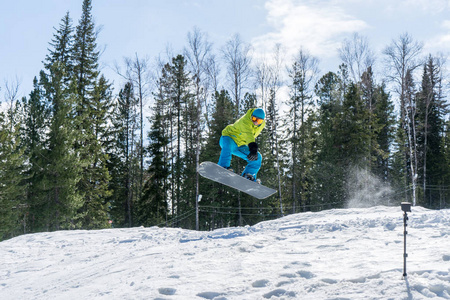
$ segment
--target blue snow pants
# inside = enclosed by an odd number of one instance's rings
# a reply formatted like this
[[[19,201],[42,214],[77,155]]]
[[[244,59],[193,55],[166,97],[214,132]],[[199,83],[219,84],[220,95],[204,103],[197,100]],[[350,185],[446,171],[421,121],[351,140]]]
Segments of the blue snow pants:
[[[248,173],[252,175],[255,179],[258,172],[261,167],[262,160],[262,156],[258,151],[258,159],[254,161],[249,161],[247,157],[250,152],[249,147],[245,145],[238,147],[235,141],[231,137],[227,136],[221,136],[219,143],[222,149],[221,152],[218,164],[219,165],[226,168],[230,167],[232,156],[233,155],[237,156],[243,159],[248,163],[242,174],[243,175]]]

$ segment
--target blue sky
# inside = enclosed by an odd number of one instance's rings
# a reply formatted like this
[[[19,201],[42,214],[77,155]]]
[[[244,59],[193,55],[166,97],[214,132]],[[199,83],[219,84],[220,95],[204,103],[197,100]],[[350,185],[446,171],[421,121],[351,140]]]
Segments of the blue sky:
[[[187,33],[195,27],[206,33],[218,54],[220,49],[235,33],[239,33],[244,41],[252,44],[254,55],[271,52],[275,43],[281,43],[286,50],[286,65],[301,46],[320,59],[321,72],[335,71],[340,63],[337,50],[345,38],[350,38],[355,31],[367,38],[378,60],[382,60],[381,50],[401,34],[407,32],[415,39],[424,43],[424,54],[450,53],[450,0],[251,0],[93,0],[93,13],[97,27],[101,28],[97,43],[102,52],[101,60],[102,72],[116,84],[115,93],[119,90],[120,79],[111,71],[115,61],[121,63],[124,57],[129,57],[137,53],[142,57],[147,56],[152,60],[164,53],[169,44],[175,54],[180,53],[187,44]],[[75,27],[81,14],[82,0],[14,0],[0,0],[0,99],[3,99],[5,81],[13,81],[17,78],[21,84],[19,97],[28,95],[32,87],[32,80],[43,67],[42,62],[48,52],[49,43],[63,16],[69,11]]]

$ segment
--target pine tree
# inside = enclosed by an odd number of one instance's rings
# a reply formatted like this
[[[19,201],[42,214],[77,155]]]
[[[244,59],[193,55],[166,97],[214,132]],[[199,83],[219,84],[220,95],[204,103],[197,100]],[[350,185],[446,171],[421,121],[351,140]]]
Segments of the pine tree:
[[[267,186],[277,187],[278,191],[277,195],[279,203],[279,214],[284,216],[282,188],[282,170],[286,168],[284,157],[286,157],[285,150],[285,143],[282,138],[282,132],[279,119],[279,107],[277,104],[276,93],[273,87],[269,90],[269,97],[266,114],[266,127],[262,134],[267,134],[267,143],[262,154],[264,158],[262,168],[263,168],[265,180],[264,181]]]
[[[168,206],[168,182],[169,170],[167,164],[166,150],[169,143],[169,139],[163,125],[164,121],[164,105],[162,101],[157,101],[152,121],[152,126],[148,136],[150,142],[147,150],[150,159],[150,163],[147,180],[145,184],[143,197],[139,202],[138,213],[139,223],[145,226],[157,225],[162,223],[167,220]]]
[[[345,174],[345,170],[342,164],[341,155],[341,147],[336,131],[339,125],[337,119],[343,112],[343,108],[342,104],[343,100],[342,95],[347,88],[338,75],[328,71],[318,82],[315,87],[315,92],[318,97],[318,110],[317,123],[318,121],[317,150],[315,153],[314,161],[315,161],[312,172],[312,184],[311,188],[312,198],[312,202],[318,205],[323,204],[317,207],[326,208],[341,207],[344,196],[345,188],[343,179]]]
[[[307,184],[310,170],[309,165],[311,159],[310,155],[308,138],[311,129],[307,124],[307,120],[313,104],[311,90],[313,80],[318,71],[318,60],[301,50],[297,58],[289,71],[289,76],[292,80],[290,87],[290,98],[288,102],[289,110],[288,121],[286,125],[287,131],[287,140],[289,141],[291,157],[290,164],[290,175],[292,179],[291,185],[292,189],[292,200],[293,212],[295,212],[297,204],[304,209],[309,199]]]
[[[22,101],[24,120],[21,139],[24,147],[24,153],[28,159],[27,176],[27,196],[28,218],[26,230],[33,231],[42,226],[37,225],[45,214],[44,211],[44,204],[47,198],[42,186],[43,178],[43,168],[48,162],[44,159],[47,147],[47,133],[49,126],[48,117],[49,119],[49,105],[45,100],[44,91],[35,76],[33,83],[34,88],[28,99],[24,97]]]
[[[104,77],[98,78],[99,74],[98,67],[99,52],[97,50],[95,28],[91,12],[92,0],[83,0],[82,14],[76,29],[72,52],[75,84],[77,95],[76,112],[79,136],[77,138],[76,150],[79,154],[83,165],[82,176],[78,186],[79,191],[84,193],[84,205],[79,211],[83,227],[90,228],[102,228],[108,226],[107,214],[105,210],[107,205],[106,199],[110,194],[108,187],[110,176],[106,164],[105,144],[101,139],[104,134],[104,126],[108,123],[107,115],[110,99],[110,87]]]
[[[171,121],[171,135],[173,138],[171,142],[173,151],[171,165],[171,176],[172,180],[171,184],[173,201],[172,206],[172,210],[176,209],[179,214],[184,212],[188,209],[190,204],[188,200],[183,197],[183,180],[186,169],[185,160],[186,157],[191,157],[190,153],[195,150],[190,147],[185,147],[187,141],[186,137],[189,135],[188,131],[193,129],[188,126],[192,124],[188,113],[193,101],[193,96],[191,92],[191,81],[186,68],[186,60],[182,55],[178,55],[172,59],[171,64],[166,65],[163,73],[164,81],[163,85],[167,87],[165,96],[168,101]],[[192,220],[185,219],[187,223]],[[189,193],[186,189],[184,192]]]
[[[441,162],[443,169],[441,185],[439,188],[440,195],[439,204],[439,208],[444,208],[449,207],[450,191],[448,184],[450,181],[450,118],[445,123],[443,131],[442,147],[444,160]]]
[[[374,172],[380,176],[385,180],[387,180],[388,170],[388,160],[392,138],[393,114],[393,105],[390,101],[389,96],[384,90],[384,86],[378,86],[375,81],[371,66],[362,75],[361,81],[358,85],[361,91],[361,96],[366,106],[368,114],[368,119],[366,123],[370,134],[370,138],[368,142],[369,147],[367,155],[367,165],[369,172]],[[379,142],[383,143],[382,148]]]
[[[29,203],[29,227],[31,231],[52,230],[78,227],[77,220],[77,211],[81,203],[81,195],[75,188],[79,178],[80,167],[77,155],[73,153],[74,137],[74,120],[73,109],[74,105],[73,86],[70,86],[72,67],[71,53],[72,33],[71,20],[67,12],[60,25],[60,29],[56,31],[50,49],[45,61],[45,71],[41,71],[39,86],[35,84],[35,88],[30,96],[30,100],[24,106],[27,117],[25,132],[28,150],[30,154]]]
[[[389,159],[390,161],[390,166],[389,170],[390,174],[390,183],[393,188],[395,193],[401,201],[408,201],[408,193],[409,189],[407,189],[408,184],[407,183],[408,180],[406,174],[408,174],[408,166],[407,161],[405,155],[405,150],[407,146],[405,142],[407,139],[405,130],[400,129],[401,125],[401,121],[397,118],[395,125],[393,148],[391,156]]]
[[[198,118],[200,117],[198,109],[199,108],[193,93],[188,92],[186,99],[183,121],[184,119],[182,136],[185,145],[184,147],[185,151],[183,157],[182,186],[182,194],[181,198],[185,200],[185,207],[183,211],[195,209],[197,192],[196,194],[197,166],[197,146],[199,141],[197,134],[200,134]],[[187,228],[196,228],[191,222],[194,220],[190,219]]]
[[[442,98],[440,70],[435,58],[429,56],[423,70],[421,90],[416,94],[417,102],[417,143],[419,159],[418,174],[419,176],[418,181],[422,183],[422,195],[421,204],[433,208],[439,207],[440,198],[440,194],[436,187],[438,187],[442,181],[441,174],[444,173],[442,162],[444,158],[442,146],[442,140],[446,114],[448,106]]]
[[[78,96],[80,97],[79,109],[78,113],[82,115],[84,113],[89,113],[89,104],[99,72],[98,67],[99,52],[97,51],[95,26],[91,12],[92,8],[92,0],[83,0],[82,10],[82,14],[76,29],[72,51],[74,74],[76,78]]]
[[[42,209],[46,210],[41,217],[41,221],[36,225],[45,226],[37,229],[54,230],[73,228],[78,228],[82,225],[78,223],[79,216],[76,211],[82,206],[82,193],[76,190],[76,186],[80,179],[81,165],[77,154],[73,150],[75,143],[76,136],[75,131],[75,119],[73,108],[75,104],[75,100],[73,90],[73,86],[66,86],[64,83],[66,67],[61,63],[56,61],[49,65],[48,74],[41,72],[41,83],[45,92],[46,101],[50,102],[50,119],[45,152],[43,154],[44,159],[42,167],[43,179],[41,185],[45,192],[45,200]]]
[[[351,196],[350,193],[356,188],[360,188],[357,174],[361,171],[366,173],[370,171],[373,159],[372,155],[368,155],[372,149],[377,149],[376,140],[373,129],[375,124],[370,118],[371,115],[364,101],[356,84],[351,83],[343,102],[343,113],[336,118],[336,129],[335,133],[339,142],[340,147],[339,156],[341,160],[341,165],[346,172],[345,176],[343,177],[346,197]]]
[[[27,204],[23,201],[26,199],[26,192],[24,168],[25,163],[24,150],[21,146],[19,131],[20,124],[11,124],[11,120],[8,120],[3,112],[0,115],[0,179],[2,183],[0,186],[0,212],[2,217],[0,219],[0,240],[13,237],[23,231],[26,225],[22,223],[23,222]]]
[[[110,189],[114,191],[109,200],[111,206],[110,213],[115,227],[121,227],[126,226],[131,227],[135,224],[134,221],[135,212],[134,208],[136,199],[135,187],[137,182],[133,174],[136,174],[137,169],[136,160],[136,149],[135,132],[137,128],[137,108],[138,102],[134,95],[132,84],[129,82],[124,85],[124,88],[120,90],[113,116],[112,122],[111,141],[108,152],[109,158],[108,168],[111,174]]]
[[[360,165],[364,167],[370,166],[370,157],[367,159],[367,153],[370,153],[370,141],[374,141],[373,136],[373,131],[371,130],[369,122],[370,114],[360,94],[358,87],[352,83],[349,87],[348,91],[344,99],[343,106],[343,114],[338,119],[340,126],[337,127],[340,129],[336,134],[340,140],[343,162],[345,166]]]
[[[171,100],[172,90],[171,65],[167,62],[162,68],[160,77],[157,82],[157,90],[154,95],[155,97],[155,101],[161,102],[161,106],[164,107],[164,119],[163,125],[169,138],[169,143],[166,150],[167,163],[169,170],[169,183],[168,192],[171,203],[169,205],[171,209],[170,215],[175,217],[177,206],[176,208],[175,187],[175,179],[174,175],[175,157],[174,151],[176,143],[174,109],[173,104]]]
[[[64,83],[67,84],[73,74],[72,54],[73,40],[73,33],[72,20],[70,16],[68,11],[62,19],[59,27],[53,35],[52,42],[48,43],[53,47],[48,51],[50,52],[46,57],[44,65],[48,71],[54,63],[57,62],[65,68],[64,73]]]
[[[98,228],[105,228],[109,227],[108,212],[109,203],[107,201],[112,192],[108,188],[111,177],[107,165],[108,156],[106,153],[106,144],[109,134],[109,124],[112,98],[111,91],[111,86],[102,74],[94,87],[94,91],[90,116],[92,135],[93,139],[89,141],[90,156],[90,165],[87,170],[88,184],[84,187],[85,197],[85,203],[81,210],[83,215],[82,226],[89,229]]]
[[[389,182],[391,178],[390,169],[390,160],[392,148],[395,136],[395,121],[394,106],[389,94],[386,92],[384,84],[382,84],[375,89],[375,106],[374,115],[376,118],[376,141],[379,147],[380,152],[375,153],[376,161],[375,165],[373,169],[374,173],[385,182]]]

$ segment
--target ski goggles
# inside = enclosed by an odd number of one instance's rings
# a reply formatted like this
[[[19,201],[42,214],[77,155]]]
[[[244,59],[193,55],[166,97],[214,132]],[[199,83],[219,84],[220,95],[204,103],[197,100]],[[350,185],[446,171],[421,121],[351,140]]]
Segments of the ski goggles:
[[[254,116],[251,117],[253,123],[254,121],[257,125],[261,125],[263,123],[264,119],[261,119]]]

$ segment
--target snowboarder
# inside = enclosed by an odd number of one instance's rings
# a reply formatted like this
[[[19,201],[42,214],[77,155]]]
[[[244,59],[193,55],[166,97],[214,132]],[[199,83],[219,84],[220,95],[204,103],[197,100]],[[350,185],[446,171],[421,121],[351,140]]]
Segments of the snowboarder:
[[[258,146],[255,140],[265,126],[265,113],[263,109],[259,108],[253,108],[246,111],[248,112],[233,124],[228,126],[222,131],[222,135],[220,139],[221,152],[218,164],[219,165],[230,170],[232,155],[237,156],[247,161],[247,165],[242,174],[242,176],[253,181],[261,182],[255,178],[261,166],[262,158],[261,154],[258,151]]]

